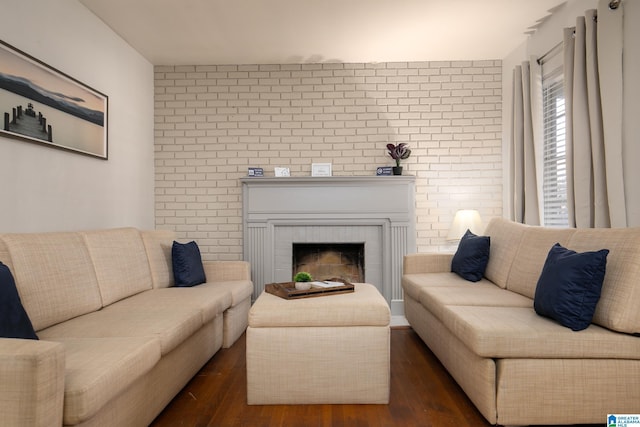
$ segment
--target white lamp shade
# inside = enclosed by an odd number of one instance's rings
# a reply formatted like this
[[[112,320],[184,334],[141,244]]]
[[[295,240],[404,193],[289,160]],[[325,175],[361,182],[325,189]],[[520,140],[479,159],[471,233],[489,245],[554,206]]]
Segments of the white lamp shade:
[[[479,212],[476,210],[458,210],[456,213],[450,228],[446,239],[451,241],[460,240],[464,233],[468,230],[477,235],[479,235],[484,231],[482,221]]]

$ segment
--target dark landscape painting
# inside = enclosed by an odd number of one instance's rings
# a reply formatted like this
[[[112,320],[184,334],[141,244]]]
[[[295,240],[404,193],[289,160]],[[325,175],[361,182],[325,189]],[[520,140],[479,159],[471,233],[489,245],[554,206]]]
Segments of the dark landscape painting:
[[[107,159],[107,96],[93,89],[0,40],[0,113],[3,117],[0,128],[0,134],[31,142],[35,142]]]

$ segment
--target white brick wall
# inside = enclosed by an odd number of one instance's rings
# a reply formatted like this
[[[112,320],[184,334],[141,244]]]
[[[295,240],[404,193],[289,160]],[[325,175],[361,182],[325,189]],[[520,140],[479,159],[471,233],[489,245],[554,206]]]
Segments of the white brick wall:
[[[155,68],[156,227],[175,229],[181,238],[197,239],[206,260],[242,259],[241,192],[239,178],[246,176],[248,167],[263,167],[267,176],[273,176],[273,167],[289,167],[293,176],[309,176],[313,162],[332,162],[334,175],[374,175],[376,166],[394,164],[386,154],[386,142],[407,142],[413,151],[411,157],[403,162],[406,174],[416,175],[417,243],[419,252],[451,249],[444,239],[456,209],[477,208],[485,220],[502,214],[501,91],[501,61],[477,61],[407,62],[371,64],[348,64],[161,66]]]

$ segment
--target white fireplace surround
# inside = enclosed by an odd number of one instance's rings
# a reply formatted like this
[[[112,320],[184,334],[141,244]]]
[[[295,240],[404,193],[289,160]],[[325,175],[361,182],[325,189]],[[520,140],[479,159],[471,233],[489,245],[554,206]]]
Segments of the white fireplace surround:
[[[254,290],[253,299],[257,298],[267,283],[290,281],[292,276],[292,257],[293,243],[365,243],[365,281],[375,285],[390,305],[393,315],[403,315],[403,299],[401,281],[403,255],[416,251],[415,200],[415,178],[411,176],[363,177],[309,177],[241,178],[243,198],[244,259],[250,262]]]

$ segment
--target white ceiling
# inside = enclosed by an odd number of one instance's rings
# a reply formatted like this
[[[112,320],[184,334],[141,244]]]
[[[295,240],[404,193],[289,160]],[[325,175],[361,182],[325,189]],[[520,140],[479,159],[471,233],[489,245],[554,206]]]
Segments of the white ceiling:
[[[209,64],[266,64],[336,62],[373,62],[502,59],[525,40],[527,31],[549,15],[549,10],[562,4],[565,0],[79,0],[154,65]]]

